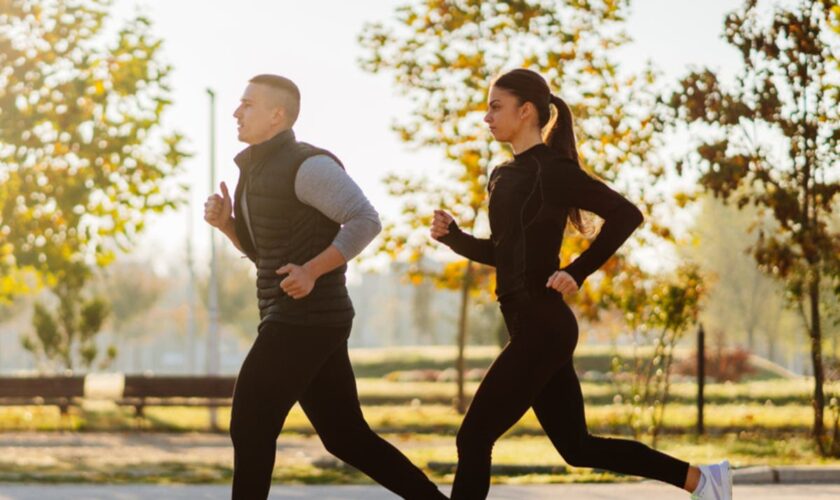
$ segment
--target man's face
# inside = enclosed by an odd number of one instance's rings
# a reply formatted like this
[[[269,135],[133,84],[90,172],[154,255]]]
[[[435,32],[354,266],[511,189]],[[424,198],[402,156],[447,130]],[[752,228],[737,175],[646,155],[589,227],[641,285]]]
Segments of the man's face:
[[[251,145],[266,141],[282,129],[285,119],[285,111],[281,105],[275,90],[265,85],[257,83],[250,83],[246,88],[240,101],[240,105],[233,114],[237,121],[238,127],[238,140]]]

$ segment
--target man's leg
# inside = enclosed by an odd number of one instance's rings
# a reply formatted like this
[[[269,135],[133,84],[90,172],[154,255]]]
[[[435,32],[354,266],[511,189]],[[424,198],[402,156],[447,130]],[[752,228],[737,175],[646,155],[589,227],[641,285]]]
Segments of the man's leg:
[[[242,366],[235,385],[230,426],[230,433],[234,448],[234,472],[232,494],[234,500],[248,500],[263,499],[268,496],[276,453],[276,441],[289,411],[304,392],[314,376],[336,348],[344,344],[347,329],[330,332],[314,331],[314,328],[271,323],[262,328]]]
[[[446,498],[419,468],[415,466],[397,449],[372,431],[364,419],[358,398],[355,377],[350,363],[346,343],[340,348],[336,349],[321,369],[300,399],[300,403],[329,452],[361,471],[391,491],[407,499],[430,500]]]

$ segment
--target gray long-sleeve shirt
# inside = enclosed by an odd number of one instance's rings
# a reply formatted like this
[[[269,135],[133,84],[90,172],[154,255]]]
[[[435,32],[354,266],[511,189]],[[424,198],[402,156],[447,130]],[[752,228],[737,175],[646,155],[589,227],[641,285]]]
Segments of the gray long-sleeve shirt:
[[[311,206],[342,226],[332,243],[348,261],[362,252],[381,230],[379,215],[359,187],[340,165],[328,155],[316,155],[304,161],[298,171],[295,181],[295,193],[302,202]]]
[[[311,206],[342,226],[332,243],[347,261],[360,254],[382,229],[378,214],[359,187],[339,164],[328,155],[316,155],[305,160],[301,165],[295,178],[295,195],[304,203]],[[246,224],[251,234],[251,227],[248,215],[246,192],[242,192],[241,200]]]

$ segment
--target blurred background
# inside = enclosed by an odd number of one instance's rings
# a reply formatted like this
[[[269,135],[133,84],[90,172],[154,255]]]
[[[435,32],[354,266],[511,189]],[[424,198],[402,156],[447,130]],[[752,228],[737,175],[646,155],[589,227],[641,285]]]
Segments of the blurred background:
[[[517,66],[539,71],[574,111],[583,166],[637,203],[647,222],[570,302],[582,324],[575,365],[583,384],[592,432],[630,436],[694,462],[729,457],[736,465],[837,463],[840,456],[840,214],[840,8],[836,0],[584,1],[261,1],[7,0],[0,2],[0,444],[0,481],[28,480],[226,482],[233,462],[226,436],[230,386],[254,338],[258,321],[252,264],[202,221],[203,202],[224,180],[232,189],[239,174],[231,158],[246,145],[237,142],[233,112],[250,77],[262,73],[277,73],[295,80],[303,95],[297,137],[335,152],[381,214],[384,232],[350,267],[350,292],[357,311],[350,343],[364,411],[371,424],[441,482],[451,479],[455,459],[454,434],[478,382],[508,336],[495,301],[492,269],[462,260],[427,237],[433,209],[446,208],[471,233],[487,236],[486,183],[490,169],[510,156],[509,147],[494,143],[481,122],[492,77]],[[611,473],[566,467],[529,413],[496,447],[497,481],[622,480]],[[275,475],[282,481],[365,482],[365,476],[326,456],[300,410],[293,410],[281,440]],[[594,236],[568,232],[561,257],[564,265],[574,259]],[[121,458],[101,456],[102,445],[133,451]]]

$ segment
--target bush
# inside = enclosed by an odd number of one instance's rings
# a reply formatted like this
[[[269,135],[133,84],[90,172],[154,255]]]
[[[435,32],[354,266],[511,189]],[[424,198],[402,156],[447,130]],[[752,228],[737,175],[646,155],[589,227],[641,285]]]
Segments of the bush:
[[[716,349],[711,352],[707,352],[705,356],[705,368],[706,376],[718,382],[739,382],[743,377],[756,371],[750,362],[751,353],[743,347]],[[697,377],[697,351],[695,350],[692,355],[678,362],[674,368],[674,374]]]

